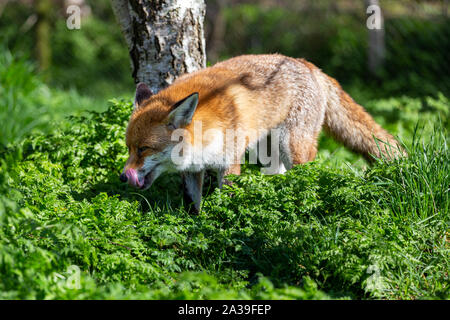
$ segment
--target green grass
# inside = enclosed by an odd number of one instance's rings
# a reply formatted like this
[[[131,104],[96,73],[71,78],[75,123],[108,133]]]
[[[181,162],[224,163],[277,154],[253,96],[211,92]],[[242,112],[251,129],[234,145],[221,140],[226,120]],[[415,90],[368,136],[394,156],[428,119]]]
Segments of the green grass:
[[[296,167],[284,175],[263,176],[253,167],[245,167],[242,175],[229,177],[236,183],[220,191],[206,187],[202,214],[192,217],[182,207],[178,175],[164,175],[146,192],[139,192],[119,182],[118,176],[127,156],[124,141],[124,132],[132,107],[130,102],[114,100],[106,112],[73,117],[50,133],[36,133],[3,151],[0,163],[0,298],[57,299],[149,298],[170,299],[316,299],[339,298],[368,299],[398,299],[449,298],[449,205],[450,166],[447,122],[438,122],[438,109],[448,113],[448,100],[441,96],[415,110],[416,100],[402,100],[403,113],[391,116],[429,119],[437,125],[415,130],[404,123],[404,135],[410,157],[390,163],[380,162],[368,168],[357,158],[326,138],[321,138],[322,151],[317,161]],[[376,116],[383,110],[384,101],[373,101],[372,110]],[[74,280],[79,269],[80,283]]]
[[[15,143],[27,135],[38,132],[51,132],[55,121],[59,123],[69,115],[80,115],[87,110],[105,111],[106,107],[102,97],[89,97],[81,95],[74,89],[65,91],[53,88],[43,83],[41,76],[35,72],[35,66],[26,59],[15,56],[0,44],[0,124],[0,147]]]

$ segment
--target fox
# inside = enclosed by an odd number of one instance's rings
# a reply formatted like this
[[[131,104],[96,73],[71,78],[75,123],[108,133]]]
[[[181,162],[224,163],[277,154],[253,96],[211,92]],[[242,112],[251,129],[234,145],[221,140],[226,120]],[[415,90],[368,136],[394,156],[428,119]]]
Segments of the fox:
[[[167,172],[180,172],[182,177],[184,203],[189,205],[189,212],[197,214],[201,211],[202,188],[206,169],[217,172],[217,184],[220,189],[229,182],[225,177],[230,174],[240,175],[241,163],[235,160],[245,156],[246,151],[277,133],[277,139],[272,139],[271,157],[277,164],[272,173],[282,174],[293,167],[314,160],[318,151],[318,138],[322,129],[351,150],[360,154],[370,162],[377,158],[395,159],[404,154],[397,140],[377,123],[370,115],[345,92],[337,81],[303,58],[293,58],[278,54],[241,55],[218,63],[212,66],[181,76],[165,89],[155,93],[144,83],[139,83],[136,88],[133,110],[127,127],[125,140],[129,155],[120,177],[121,181],[139,189],[147,190],[161,174]],[[236,135],[230,139],[231,143],[225,143],[228,131],[233,131]]]

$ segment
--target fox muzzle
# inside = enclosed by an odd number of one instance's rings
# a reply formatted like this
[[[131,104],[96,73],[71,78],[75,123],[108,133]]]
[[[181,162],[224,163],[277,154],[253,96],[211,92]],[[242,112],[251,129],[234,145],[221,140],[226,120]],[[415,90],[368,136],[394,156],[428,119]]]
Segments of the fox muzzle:
[[[142,187],[144,184],[144,182],[139,180],[139,178],[136,170],[131,168],[129,169],[128,169],[123,173],[119,177],[122,182],[127,182],[131,185],[138,188],[142,188]]]

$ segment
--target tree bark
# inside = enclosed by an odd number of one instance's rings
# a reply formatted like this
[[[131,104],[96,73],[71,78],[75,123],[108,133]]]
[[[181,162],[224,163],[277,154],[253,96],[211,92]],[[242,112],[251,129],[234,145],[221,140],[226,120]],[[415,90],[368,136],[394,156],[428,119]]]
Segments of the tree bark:
[[[179,76],[185,73],[189,73],[205,67],[206,63],[204,32],[203,24],[205,13],[205,5],[203,0],[155,0],[151,1],[141,0],[111,0],[113,9],[127,43],[131,59],[132,75],[136,83],[145,82],[155,93],[169,85]]]

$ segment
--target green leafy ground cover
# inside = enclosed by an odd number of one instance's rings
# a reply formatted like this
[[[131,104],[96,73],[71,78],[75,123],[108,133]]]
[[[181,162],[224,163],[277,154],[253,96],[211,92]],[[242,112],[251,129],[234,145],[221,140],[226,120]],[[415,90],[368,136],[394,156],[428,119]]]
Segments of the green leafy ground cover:
[[[363,160],[324,135],[320,139],[320,154],[315,162],[295,168],[284,176],[262,176],[257,167],[247,166],[242,177],[232,177],[236,185],[220,191],[206,184],[203,214],[191,217],[181,208],[180,179],[173,175],[162,176],[148,192],[138,192],[118,182],[118,175],[126,158],[124,131],[131,109],[130,100],[113,102],[106,113],[87,113],[83,110],[105,111],[108,97],[132,91],[128,52],[111,11],[109,1],[89,0],[94,15],[84,20],[82,30],[68,31],[63,17],[55,15],[51,43],[53,51],[52,67],[43,75],[49,82],[43,83],[33,67],[34,29],[25,28],[34,8],[13,1],[4,8],[0,25],[0,275],[0,298],[58,299],[149,298],[295,299],[360,298],[404,299],[449,298],[449,160],[448,143],[450,123],[449,80],[449,23],[445,17],[386,16],[386,63],[376,78],[367,73],[367,35],[365,10],[358,18],[343,13],[328,15],[326,10],[304,11],[298,9],[244,4],[225,8],[226,35],[220,55],[221,59],[245,53],[279,52],[294,57],[305,57],[339,80],[355,100],[365,106],[381,125],[400,137],[408,148],[410,158],[388,164],[380,162],[370,168]]]
[[[132,107],[130,102],[114,100],[106,112],[70,117],[64,126],[57,126],[49,133],[35,133],[18,143],[2,147],[0,164],[0,298],[55,299],[151,298],[180,299],[257,299],[387,298],[392,299],[449,298],[449,190],[450,154],[448,150],[448,99],[442,95],[427,101],[409,98],[372,101],[368,107],[381,118],[400,117],[401,121],[385,123],[388,128],[404,136],[410,157],[391,163],[378,162],[369,168],[360,160],[324,136],[321,141],[323,150],[316,161],[293,169],[284,175],[264,176],[255,167],[247,166],[240,177],[231,177],[235,184],[220,191],[206,186],[202,214],[192,217],[181,206],[180,181],[177,175],[162,176],[148,192],[139,192],[119,182],[118,175],[127,157],[124,141],[124,132]],[[420,118],[436,125],[414,130],[413,124]]]

